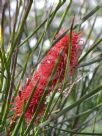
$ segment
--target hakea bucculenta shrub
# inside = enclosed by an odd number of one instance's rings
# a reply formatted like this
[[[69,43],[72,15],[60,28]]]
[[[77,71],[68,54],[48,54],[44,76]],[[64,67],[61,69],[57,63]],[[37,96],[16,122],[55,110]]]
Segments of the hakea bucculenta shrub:
[[[24,90],[22,90],[20,94],[16,97],[14,104],[15,108],[14,107],[15,113],[15,115],[19,117],[21,114],[23,110],[24,102],[26,102],[30,99],[29,98],[31,95],[35,85],[36,85],[38,79],[39,81],[39,82],[36,90],[28,108],[26,113],[25,114],[25,119],[28,123],[32,118],[37,108],[39,102],[44,92],[44,90],[47,84],[50,77],[55,66],[59,56],[62,50],[63,50],[63,53],[61,55],[61,59],[59,63],[54,77],[52,83],[52,85],[49,90],[47,96],[52,90],[53,92],[56,83],[59,78],[61,82],[63,80],[66,67],[67,57],[68,53],[68,49],[70,41],[70,35],[66,34],[58,43],[54,45],[43,59],[41,62],[41,63],[38,68],[34,74],[34,75],[27,84]],[[82,47],[79,42],[81,41],[79,32],[77,35],[75,32],[72,32],[72,39],[71,43],[72,43],[70,61],[70,74],[68,75],[72,76],[76,69],[78,64],[78,59],[81,53],[82,49]],[[45,110],[46,105],[44,101],[40,109],[38,116],[42,116]]]

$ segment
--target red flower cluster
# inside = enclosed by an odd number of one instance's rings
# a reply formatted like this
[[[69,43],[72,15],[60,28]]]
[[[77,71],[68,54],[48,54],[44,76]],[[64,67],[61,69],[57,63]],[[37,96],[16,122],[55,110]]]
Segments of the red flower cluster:
[[[65,35],[55,46],[50,49],[50,50],[44,58],[41,63],[39,67],[36,71],[33,77],[29,82],[25,88],[17,98],[16,97],[15,104],[15,108],[16,114],[18,117],[22,113],[23,107],[25,101],[27,102],[33,90],[35,85],[36,85],[37,80],[39,80],[39,83],[35,93],[32,99],[28,109],[25,115],[25,118],[27,122],[29,122],[34,114],[37,108],[37,106],[40,100],[48,81],[55,66],[59,56],[62,50],[63,50],[63,53],[61,55],[61,60],[59,64],[55,75],[53,81],[51,88],[49,90],[48,94],[52,91],[53,91],[55,85],[59,77],[62,82],[64,76],[63,76],[65,71],[66,65],[67,56],[68,50],[69,39],[69,35]],[[71,52],[70,69],[70,76],[72,76],[78,64],[78,59],[80,55],[82,49],[80,45],[79,44],[80,37],[79,34],[75,34],[75,32],[72,32],[72,48]],[[45,103],[43,103],[40,112],[39,110],[39,115],[42,115],[44,111],[45,107]]]

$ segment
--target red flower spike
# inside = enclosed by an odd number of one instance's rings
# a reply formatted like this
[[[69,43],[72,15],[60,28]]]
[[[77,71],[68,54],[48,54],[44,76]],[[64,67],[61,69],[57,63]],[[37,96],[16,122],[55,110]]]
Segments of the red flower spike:
[[[58,79],[60,78],[61,82],[63,80],[64,76],[65,69],[66,67],[67,55],[68,49],[69,37],[70,37],[69,35],[65,35],[55,46],[50,49],[50,50],[44,58],[41,63],[39,67],[36,71],[33,77],[29,82],[23,91],[16,97],[15,104],[15,111],[17,116],[20,116],[22,112],[23,108],[23,105],[25,101],[27,102],[33,90],[35,85],[36,85],[37,80],[39,80],[39,83],[35,93],[32,99],[28,109],[25,115],[25,118],[27,122],[29,122],[34,114],[36,110],[38,104],[46,86],[48,81],[55,66],[57,60],[59,56],[61,51],[63,50],[63,55],[61,56],[61,60],[58,66],[57,71],[54,78],[52,86],[49,91],[48,94],[52,91],[53,91],[55,85]],[[78,59],[81,53],[82,49],[82,48],[79,44],[80,39],[80,35],[79,34],[75,34],[75,32],[72,32],[72,48],[71,52],[70,69],[70,76],[72,76],[78,64]],[[45,108],[45,103],[43,103],[40,111],[39,112],[39,117],[43,115]]]

